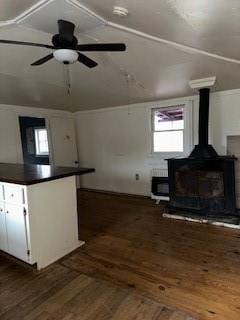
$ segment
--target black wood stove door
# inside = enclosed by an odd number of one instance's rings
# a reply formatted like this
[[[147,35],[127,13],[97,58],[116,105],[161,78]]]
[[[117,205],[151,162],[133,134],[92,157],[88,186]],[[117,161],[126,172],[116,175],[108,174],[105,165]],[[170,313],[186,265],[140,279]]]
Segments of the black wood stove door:
[[[192,211],[196,210],[198,214],[201,213],[205,215],[212,213],[229,213],[233,214],[236,210],[235,195],[234,161],[224,158],[218,158],[218,160],[209,160],[192,159],[186,158],[188,159],[170,159],[168,162],[169,178],[170,200],[170,207]]]

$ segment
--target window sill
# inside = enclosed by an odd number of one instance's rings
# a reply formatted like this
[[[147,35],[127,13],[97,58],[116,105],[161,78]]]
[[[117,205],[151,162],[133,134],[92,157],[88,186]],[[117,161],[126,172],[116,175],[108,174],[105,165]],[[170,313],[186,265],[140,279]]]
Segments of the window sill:
[[[35,154],[35,157],[44,158],[48,158],[49,156],[49,154],[44,155],[42,154]]]

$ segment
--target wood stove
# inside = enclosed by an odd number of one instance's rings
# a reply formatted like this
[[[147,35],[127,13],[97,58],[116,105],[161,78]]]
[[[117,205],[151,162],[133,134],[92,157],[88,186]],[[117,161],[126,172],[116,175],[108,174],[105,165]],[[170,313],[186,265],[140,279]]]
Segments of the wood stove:
[[[189,158],[183,159],[168,159],[169,180],[170,202],[170,212],[176,213],[177,212],[191,212],[191,213],[205,216],[236,215],[235,192],[234,158],[226,157],[217,157],[219,158],[201,159],[193,159]]]
[[[193,150],[188,158],[176,158],[168,159],[169,189],[170,200],[169,207],[169,213],[187,214],[216,218],[236,215],[235,179],[235,162],[236,158],[225,156],[219,156],[212,146],[208,144],[208,128],[209,106],[209,94],[210,90],[208,88],[200,89],[199,127],[199,143]]]

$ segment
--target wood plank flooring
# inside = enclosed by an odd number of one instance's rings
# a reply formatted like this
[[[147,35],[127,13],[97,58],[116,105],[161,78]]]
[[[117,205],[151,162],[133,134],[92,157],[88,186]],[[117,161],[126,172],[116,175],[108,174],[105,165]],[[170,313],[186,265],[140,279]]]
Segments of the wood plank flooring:
[[[207,320],[240,320],[240,232],[235,230],[162,218],[163,206],[157,206],[149,199],[136,198],[81,192],[79,198],[79,203],[81,238],[87,241],[87,245],[62,261],[62,265],[85,274],[107,280],[124,287],[133,288],[137,292],[173,308],[178,308],[200,319]]]
[[[4,255],[0,254],[0,320],[97,320],[161,320],[195,320],[191,317],[187,317],[184,313],[168,308],[153,300],[142,296],[129,288],[122,288],[107,281],[87,276],[62,265],[57,262],[43,271],[39,272],[27,266],[20,264]]]
[[[40,273],[30,267],[17,263],[3,254],[0,254],[0,320],[83,320],[111,320],[190,320],[194,319],[211,320],[240,320],[240,231],[161,218],[162,206],[157,206],[149,199],[109,195],[82,191],[79,195],[80,228],[81,239],[86,240],[87,244]]]

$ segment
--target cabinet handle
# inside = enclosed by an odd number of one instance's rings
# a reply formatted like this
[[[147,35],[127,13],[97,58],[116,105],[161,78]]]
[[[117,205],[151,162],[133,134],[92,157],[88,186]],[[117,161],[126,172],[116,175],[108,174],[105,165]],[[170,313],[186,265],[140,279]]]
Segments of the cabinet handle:
[[[7,209],[6,213],[9,214],[9,211]]]

